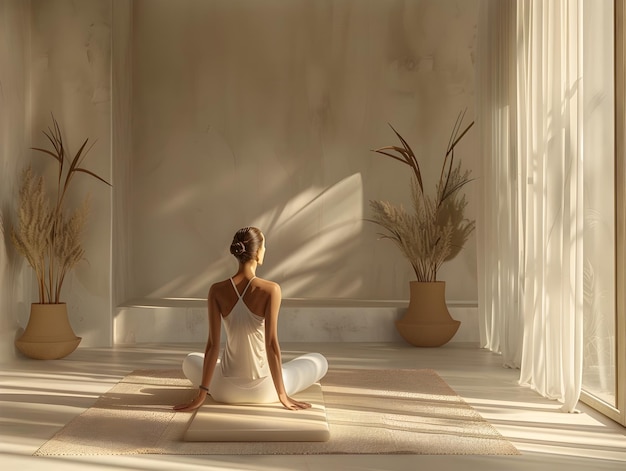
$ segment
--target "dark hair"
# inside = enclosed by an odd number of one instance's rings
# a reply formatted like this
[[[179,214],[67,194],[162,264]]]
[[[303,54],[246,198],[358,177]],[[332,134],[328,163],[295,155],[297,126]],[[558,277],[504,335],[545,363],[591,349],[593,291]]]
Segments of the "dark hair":
[[[253,227],[245,227],[237,231],[230,246],[230,253],[235,256],[240,263],[244,263],[254,258],[261,247],[263,242],[263,235],[260,229]]]

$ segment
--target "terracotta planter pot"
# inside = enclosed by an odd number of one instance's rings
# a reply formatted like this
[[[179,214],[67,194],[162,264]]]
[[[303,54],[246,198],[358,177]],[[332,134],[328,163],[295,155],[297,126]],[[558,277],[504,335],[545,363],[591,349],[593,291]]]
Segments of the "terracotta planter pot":
[[[14,342],[19,351],[30,358],[46,360],[63,358],[73,352],[80,343],[81,338],[76,336],[69,322],[66,303],[54,304],[42,304],[32,303],[29,320],[25,330],[21,337]]]
[[[409,343],[418,347],[439,347],[448,342],[456,333],[460,325],[460,321],[454,320],[450,315],[445,302],[445,282],[410,282],[410,299],[408,308],[404,316],[396,322],[396,327],[401,336]]]

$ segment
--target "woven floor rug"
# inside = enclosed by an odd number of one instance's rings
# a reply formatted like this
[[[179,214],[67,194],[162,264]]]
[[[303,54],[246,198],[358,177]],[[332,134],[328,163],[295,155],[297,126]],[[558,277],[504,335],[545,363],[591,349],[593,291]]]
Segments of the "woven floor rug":
[[[69,423],[37,451],[34,455],[208,454],[238,455],[243,454],[435,454],[439,455],[452,454],[502,455],[519,454],[518,450],[455,393],[434,370],[399,370],[348,369],[330,371],[321,382],[331,439],[326,442],[185,442],[182,437],[193,414],[172,412],[171,406],[189,399],[196,392],[177,370],[140,370],[133,372],[96,401],[94,405]]]

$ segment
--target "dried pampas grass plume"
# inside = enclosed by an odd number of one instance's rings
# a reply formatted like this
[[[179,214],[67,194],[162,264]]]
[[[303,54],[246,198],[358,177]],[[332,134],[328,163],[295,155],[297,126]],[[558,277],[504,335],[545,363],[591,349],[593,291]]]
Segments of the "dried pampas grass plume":
[[[53,224],[53,216],[50,210],[50,206],[46,197],[43,177],[35,177],[31,166],[27,166],[22,175],[22,182],[19,191],[18,214],[18,227],[11,230],[11,237],[17,251],[26,258],[28,262],[35,272],[38,280],[42,280],[45,274],[46,262],[46,257],[50,243]],[[39,296],[41,300],[44,296],[43,285],[39,283]]]

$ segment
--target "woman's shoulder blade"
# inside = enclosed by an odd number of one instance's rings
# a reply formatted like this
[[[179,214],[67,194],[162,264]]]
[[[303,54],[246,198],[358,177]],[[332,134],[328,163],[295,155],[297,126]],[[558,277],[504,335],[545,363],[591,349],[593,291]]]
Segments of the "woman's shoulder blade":
[[[257,286],[265,291],[270,292],[272,292],[276,290],[280,290],[280,288],[279,284],[273,281],[268,280],[256,277],[254,281],[258,282],[257,283]]]
[[[214,294],[222,293],[223,292],[227,289],[232,289],[232,285],[230,281],[230,279],[227,279],[222,281],[216,282],[212,284],[209,290],[209,294],[213,293]]]

